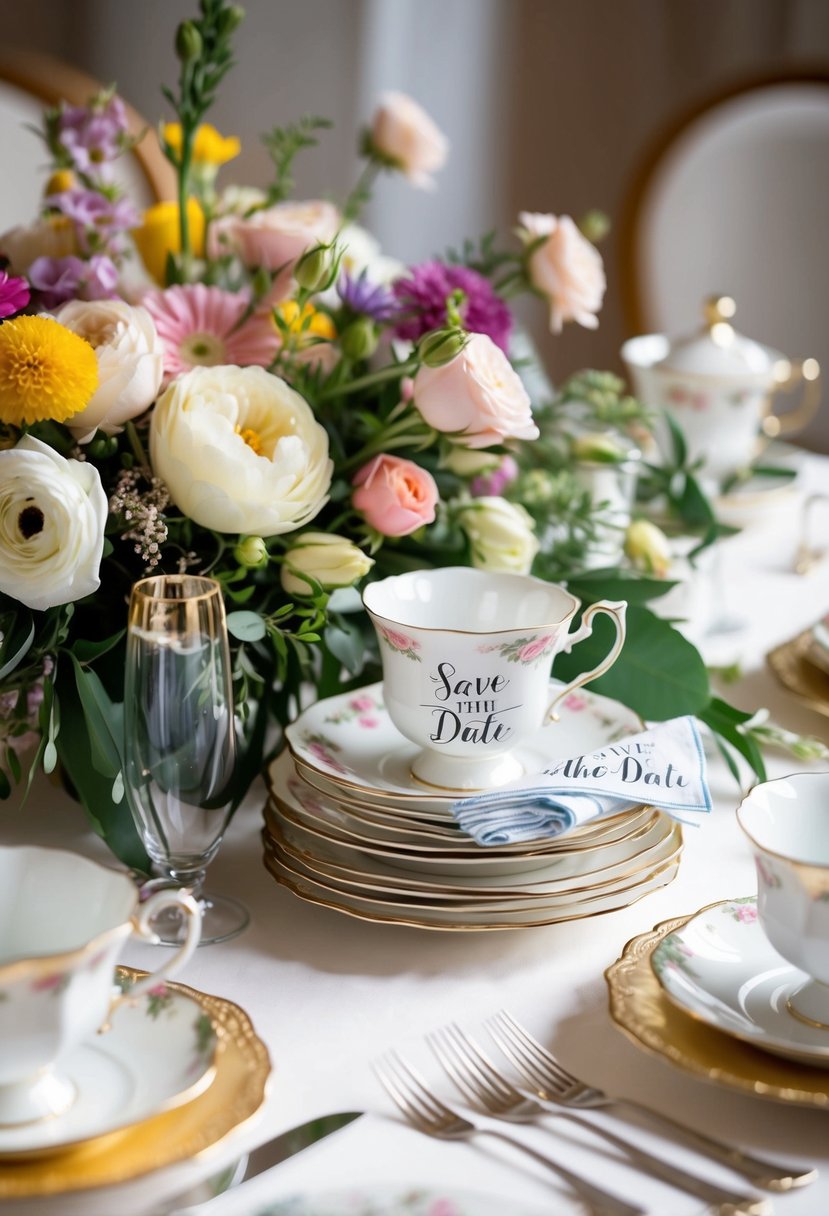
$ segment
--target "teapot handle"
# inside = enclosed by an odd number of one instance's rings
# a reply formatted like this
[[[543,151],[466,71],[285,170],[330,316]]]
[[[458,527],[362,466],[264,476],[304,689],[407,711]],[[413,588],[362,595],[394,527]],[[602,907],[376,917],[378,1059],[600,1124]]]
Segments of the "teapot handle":
[[[774,413],[771,401],[768,412],[762,424],[762,431],[766,438],[771,439],[792,433],[805,427],[815,415],[821,398],[821,370],[817,360],[813,358],[791,361],[788,374],[777,382],[777,390],[790,389],[802,384],[802,393],[800,405],[780,416]]]

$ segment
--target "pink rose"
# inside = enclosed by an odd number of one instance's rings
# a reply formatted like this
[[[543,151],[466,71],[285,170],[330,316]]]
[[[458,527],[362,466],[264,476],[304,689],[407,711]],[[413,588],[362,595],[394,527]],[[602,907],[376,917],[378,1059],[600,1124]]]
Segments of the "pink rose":
[[[501,442],[506,438],[535,439],[540,433],[532,418],[530,399],[521,380],[502,351],[487,335],[472,333],[461,353],[441,367],[421,367],[416,374],[414,384],[414,399],[417,408],[427,423],[438,431],[454,433],[456,442],[467,448],[485,448]]]
[[[416,641],[408,636],[384,626],[381,631],[387,642],[395,649],[402,651],[420,648],[420,644]]]
[[[546,237],[528,257],[528,271],[532,285],[547,298],[550,309],[550,330],[558,334],[566,321],[573,320],[588,328],[597,328],[598,322],[595,315],[601,308],[606,283],[602,259],[598,251],[582,234],[570,216],[556,217],[552,215],[523,212],[519,215],[520,234],[526,246]]]
[[[371,144],[376,151],[396,165],[414,185],[430,189],[435,186],[431,174],[443,166],[448,156],[448,141],[427,113],[411,98],[399,92],[388,92],[382,96],[373,118],[370,135]]]
[[[352,480],[356,488],[352,500],[354,508],[362,514],[369,525],[384,536],[405,536],[434,521],[438,490],[434,480],[429,473],[414,462],[383,453],[364,466]]]
[[[374,701],[369,695],[362,694],[349,700],[349,706],[357,712],[369,711],[374,709]]]
[[[208,256],[215,258],[229,252],[237,254],[247,267],[254,268],[261,266],[271,271],[281,271],[269,295],[269,303],[278,302],[288,293],[291,273],[296,262],[307,249],[319,243],[332,241],[340,226],[340,216],[336,207],[325,200],[281,203],[258,211],[248,217],[229,215],[214,222],[209,229]]]
[[[519,649],[517,657],[520,662],[525,663],[531,662],[543,654],[546,649],[550,646],[554,639],[554,635],[553,634],[542,635],[533,641],[527,643]]]

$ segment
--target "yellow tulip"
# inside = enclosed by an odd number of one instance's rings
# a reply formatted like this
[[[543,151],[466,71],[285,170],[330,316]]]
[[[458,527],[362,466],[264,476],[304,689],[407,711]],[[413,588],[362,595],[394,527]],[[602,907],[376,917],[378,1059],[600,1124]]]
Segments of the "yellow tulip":
[[[181,253],[178,202],[164,201],[155,204],[145,211],[142,225],[132,232],[134,242],[147,270],[159,284],[164,285],[168,255]],[[205,219],[203,211],[197,200],[191,197],[188,201],[187,211],[191,246],[191,251],[195,257],[202,256],[204,249]]]
[[[217,167],[224,164],[239,155],[241,148],[240,140],[234,136],[223,137],[213,125],[205,122],[197,128],[193,146],[193,165],[211,165]],[[182,137],[181,126],[177,123],[168,123],[163,126],[163,137],[178,157],[181,152]]]

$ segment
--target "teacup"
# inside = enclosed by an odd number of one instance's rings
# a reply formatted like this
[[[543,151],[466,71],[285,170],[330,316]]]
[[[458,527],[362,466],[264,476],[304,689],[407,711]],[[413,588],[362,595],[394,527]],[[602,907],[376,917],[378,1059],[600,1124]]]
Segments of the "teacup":
[[[570,634],[568,629],[581,602],[560,586],[530,576],[450,567],[396,575],[367,585],[362,598],[379,638],[384,678],[384,701],[396,729],[422,749],[412,763],[412,775],[422,783],[447,790],[465,791],[492,788],[521,776],[524,770],[515,749],[552,717],[555,704],[576,688],[599,676],[613,664],[624,643],[626,603],[601,601],[586,608],[580,627]],[[549,679],[553,656],[591,635],[594,614],[607,613],[617,626],[614,644],[604,661],[560,690],[550,704]]]
[[[15,1126],[62,1114],[70,1108],[76,1096],[74,1083],[60,1068],[74,1048],[103,1027],[119,1004],[149,989],[182,967],[199,943],[201,912],[194,898],[179,889],[161,891],[140,903],[139,890],[127,873],[115,871],[69,851],[38,847],[0,847],[0,1126]],[[157,940],[149,925],[154,916],[173,905],[187,918],[187,937],[182,947],[159,968],[122,994],[114,989],[114,970],[117,954],[132,933],[151,942]]]
[[[758,919],[769,941],[781,956],[810,977],[788,995],[787,1007],[796,1018],[829,1031],[829,772],[795,774],[755,786],[737,810],[739,824],[753,846],[758,882]]]

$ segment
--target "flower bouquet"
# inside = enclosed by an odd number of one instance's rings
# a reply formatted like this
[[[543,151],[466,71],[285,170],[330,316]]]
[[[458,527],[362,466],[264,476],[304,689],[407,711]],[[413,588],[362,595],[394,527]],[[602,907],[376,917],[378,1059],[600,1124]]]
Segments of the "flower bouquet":
[[[123,655],[127,603],[132,582],[150,572],[209,574],[222,585],[232,646],[240,751],[233,798],[237,805],[280,741],[280,730],[304,700],[367,684],[379,672],[376,644],[357,590],[362,581],[422,566],[455,565],[532,573],[566,583],[585,605],[605,597],[629,601],[628,637],[621,659],[594,687],[655,720],[695,712],[762,772],[760,752],[740,726],[748,717],[713,696],[698,651],[647,603],[667,590],[662,534],[629,518],[584,472],[624,466],[649,435],[650,419],[614,376],[586,372],[554,392],[512,316],[509,302],[523,291],[547,309],[554,334],[569,322],[595,327],[605,285],[601,255],[571,218],[523,213],[512,242],[502,248],[491,235],[423,265],[405,267],[384,256],[357,220],[382,172],[401,172],[417,187],[429,186],[447,156],[447,140],[417,103],[399,93],[383,97],[361,141],[362,172],[344,203],[291,199],[295,156],[318,143],[327,123],[311,116],[265,135],[273,177],[264,188],[218,187],[219,168],[239,150],[204,120],[232,61],[232,39],[243,13],[223,0],[201,0],[199,14],[176,30],[179,84],[163,91],[175,119],[160,126],[163,150],[177,171],[178,195],[140,214],[114,183],[113,164],[131,148],[121,101],[110,89],[82,108],[63,105],[45,114],[43,136],[53,164],[35,223],[0,235],[0,717],[0,794],[39,768],[62,767],[99,832],[125,863],[147,866],[122,793]],[[677,504],[710,534],[714,519],[686,469]],[[609,644],[600,627],[577,662],[596,660]],[[575,659],[560,655],[554,673],[569,679]],[[616,540],[597,569],[597,541]]]

